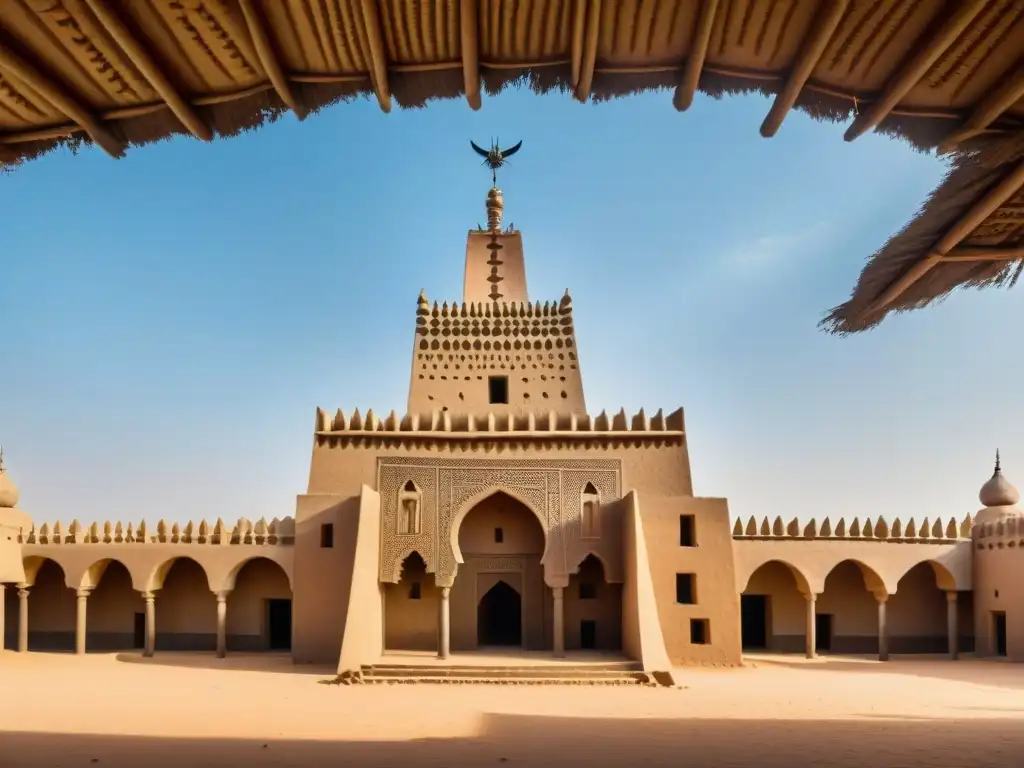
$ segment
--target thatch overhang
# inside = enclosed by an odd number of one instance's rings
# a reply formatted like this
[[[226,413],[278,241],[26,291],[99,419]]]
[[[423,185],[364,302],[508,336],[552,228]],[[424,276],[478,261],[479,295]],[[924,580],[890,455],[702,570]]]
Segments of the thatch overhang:
[[[290,110],[301,118],[334,102],[373,97],[382,109],[423,106],[432,99],[464,97],[472,108],[509,85],[526,85],[536,92],[563,91],[582,101],[607,99],[653,89],[671,89],[674,108],[686,111],[698,90],[713,96],[756,91],[774,98],[760,134],[774,136],[792,108],[831,122],[848,121],[847,141],[874,130],[902,137],[919,149],[954,150],[1024,132],[1024,0],[6,0],[0,3],[0,164],[13,165],[61,146],[93,143],[118,158],[130,147],[182,134],[206,140],[250,130]],[[890,309],[918,306],[960,284],[1005,282],[1016,257],[986,262],[946,261],[897,295],[880,281],[937,254],[929,234],[942,235],[969,194],[975,204],[989,188],[977,176],[998,175],[991,161],[959,153],[953,173],[928,205],[923,223],[916,221],[873,258],[853,298],[826,321],[830,329],[845,332],[868,327]],[[1012,218],[1019,187],[1004,200],[1005,219]],[[994,234],[958,239],[990,245]],[[1005,232],[997,241],[1009,247],[1020,240]]]

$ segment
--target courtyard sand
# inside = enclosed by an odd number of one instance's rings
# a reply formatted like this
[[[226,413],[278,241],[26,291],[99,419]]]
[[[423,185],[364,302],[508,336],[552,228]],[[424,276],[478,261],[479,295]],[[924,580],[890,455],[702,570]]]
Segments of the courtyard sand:
[[[810,766],[998,766],[1019,764],[1024,741],[1024,667],[997,662],[898,660],[883,664],[867,660],[758,657],[741,669],[679,669],[680,689],[572,686],[337,686],[320,684],[331,677],[331,669],[293,666],[287,657],[234,655],[222,661],[206,655],[162,654],[148,661],[134,655],[5,654],[0,659],[0,764],[5,768],[79,766],[161,766],[353,764],[363,766],[567,765]]]

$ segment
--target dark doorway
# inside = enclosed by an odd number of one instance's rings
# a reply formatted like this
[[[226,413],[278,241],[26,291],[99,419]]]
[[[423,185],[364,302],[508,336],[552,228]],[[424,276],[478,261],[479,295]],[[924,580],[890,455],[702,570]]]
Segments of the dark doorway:
[[[1006,615],[1002,612],[997,612],[993,614],[995,650],[996,656],[1005,657],[1007,654],[1007,642]]]
[[[274,651],[282,651],[291,650],[292,622],[292,601],[287,599],[268,599],[267,604],[268,649]]]
[[[580,645],[581,649],[596,649],[596,621],[592,620],[582,620],[580,627]]]
[[[521,598],[518,592],[505,581],[498,581],[481,599],[478,608],[478,646],[517,646],[522,644],[521,609]]]
[[[145,613],[134,613],[133,640],[133,648],[142,650],[145,646]]]
[[[832,622],[833,616],[830,614],[815,614],[815,632],[816,650],[827,652],[832,650],[832,636],[833,635]]]
[[[741,636],[743,649],[767,649],[767,625],[768,599],[766,595],[750,595],[742,594],[741,599]]]

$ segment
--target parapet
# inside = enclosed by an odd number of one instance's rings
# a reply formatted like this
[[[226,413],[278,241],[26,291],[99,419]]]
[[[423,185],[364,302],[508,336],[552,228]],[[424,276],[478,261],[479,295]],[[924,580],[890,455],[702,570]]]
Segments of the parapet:
[[[242,518],[230,529],[220,518],[211,526],[205,519],[197,523],[189,522],[182,526],[177,523],[168,524],[161,519],[152,531],[144,519],[138,525],[106,522],[101,525],[95,522],[84,528],[77,520],[71,522],[66,530],[60,521],[51,524],[45,523],[19,536],[19,542],[26,544],[60,545],[71,544],[195,544],[273,546],[294,544],[295,532],[294,517],[275,518],[268,523],[263,517],[254,523]]]
[[[459,348],[471,349],[471,338],[482,348],[480,337],[494,336],[520,340],[520,346],[531,336],[534,342],[541,340],[553,341],[559,347],[573,347],[572,302],[568,290],[559,302],[481,302],[471,303],[445,302],[439,306],[436,300],[431,307],[424,293],[420,295],[417,307],[417,335],[427,338],[420,345],[422,349],[432,348],[431,338],[440,346],[442,337],[448,342],[448,348],[457,343]],[[515,341],[509,341],[510,350]]]
[[[996,522],[988,522],[973,526],[972,537],[977,543],[977,549],[991,548],[1012,548],[1019,547],[1024,551],[1024,517],[1015,516]]]
[[[620,444],[642,442],[681,442],[685,436],[683,408],[677,409],[666,417],[660,408],[653,417],[648,417],[642,409],[630,418],[623,409],[611,417],[604,410],[597,416],[558,413],[554,411],[516,415],[512,413],[480,415],[437,410],[422,414],[408,414],[401,418],[393,411],[382,421],[370,408],[363,417],[358,409],[348,418],[340,408],[332,418],[325,410],[317,408],[315,433],[319,441],[341,441],[368,440],[386,442],[449,442],[484,441],[499,442],[532,441],[579,442],[609,441]]]
[[[937,518],[932,523],[927,517],[919,524],[912,518],[905,523],[898,518],[891,525],[879,517],[873,524],[869,517],[862,522],[856,517],[848,525],[845,519],[839,519],[834,527],[828,517],[819,522],[816,518],[802,526],[795,517],[787,525],[780,516],[770,523],[768,518],[763,518],[760,523],[752,516],[745,526],[739,518],[734,521],[733,539],[832,539],[897,541],[905,543],[932,543],[969,539],[972,534],[972,518],[969,514],[958,524],[954,517],[945,522]]]

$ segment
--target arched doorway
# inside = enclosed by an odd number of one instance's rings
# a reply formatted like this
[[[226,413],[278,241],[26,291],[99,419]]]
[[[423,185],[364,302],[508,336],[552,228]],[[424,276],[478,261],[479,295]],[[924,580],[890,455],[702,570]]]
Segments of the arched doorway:
[[[425,561],[415,550],[404,559],[398,584],[386,584],[384,588],[385,594],[384,649],[390,651],[436,651],[438,647],[438,619],[440,591],[435,584],[433,575],[427,573]]]
[[[578,573],[570,576],[568,588],[565,592],[565,649],[570,650],[621,650],[621,584],[608,584],[602,562],[594,554],[588,554],[580,564]]]
[[[801,591],[806,588],[806,580],[794,567],[780,561],[772,560],[761,565],[750,576],[746,588],[741,595],[741,627],[742,647],[744,651],[770,651],[780,653],[801,653],[806,651],[806,599]]]
[[[462,558],[451,592],[451,646],[453,650],[471,650],[483,645],[497,645],[535,650],[551,648],[551,591],[545,588],[542,560],[546,542],[545,531],[536,514],[521,501],[504,492],[497,491],[478,502],[463,517],[457,531],[457,542]]]
[[[873,654],[879,652],[879,607],[874,592],[883,590],[881,578],[871,569],[858,561],[846,560],[835,565],[825,579],[824,590],[817,600],[817,646],[819,651],[852,654]]]
[[[895,593],[889,597],[887,609],[887,630],[889,638],[889,650],[896,654],[944,654],[949,652],[949,607],[946,590],[940,586],[940,579],[950,590],[956,586],[952,576],[943,566],[929,561],[916,564],[901,577]],[[956,613],[959,651],[973,646],[969,639],[973,634],[973,607],[968,605],[969,612],[965,617],[961,601],[967,603],[966,593],[956,593],[957,600],[951,609]]]
[[[243,563],[234,578],[234,587],[228,597],[226,616],[226,646],[228,651],[287,651],[291,649],[292,631],[292,592],[288,576],[279,564],[265,557],[255,557]]]
[[[89,569],[91,578],[96,585],[89,596],[87,604],[87,629],[86,648],[90,651],[111,651],[143,648],[145,636],[145,607],[141,595],[134,588],[130,573],[122,563],[116,560],[106,560],[95,564]]]
[[[63,568],[53,560],[46,558],[39,567],[34,582],[29,590],[28,611],[28,646],[30,651],[73,651],[75,647],[75,633],[77,609],[76,591],[67,587]]]
[[[215,651],[217,640],[216,598],[211,590],[206,572],[198,562],[188,557],[181,557],[164,564],[158,571],[163,573],[162,586],[156,594],[156,651]]]
[[[518,591],[502,579],[498,579],[480,599],[477,611],[477,625],[478,645],[483,646],[522,646],[522,599]]]

